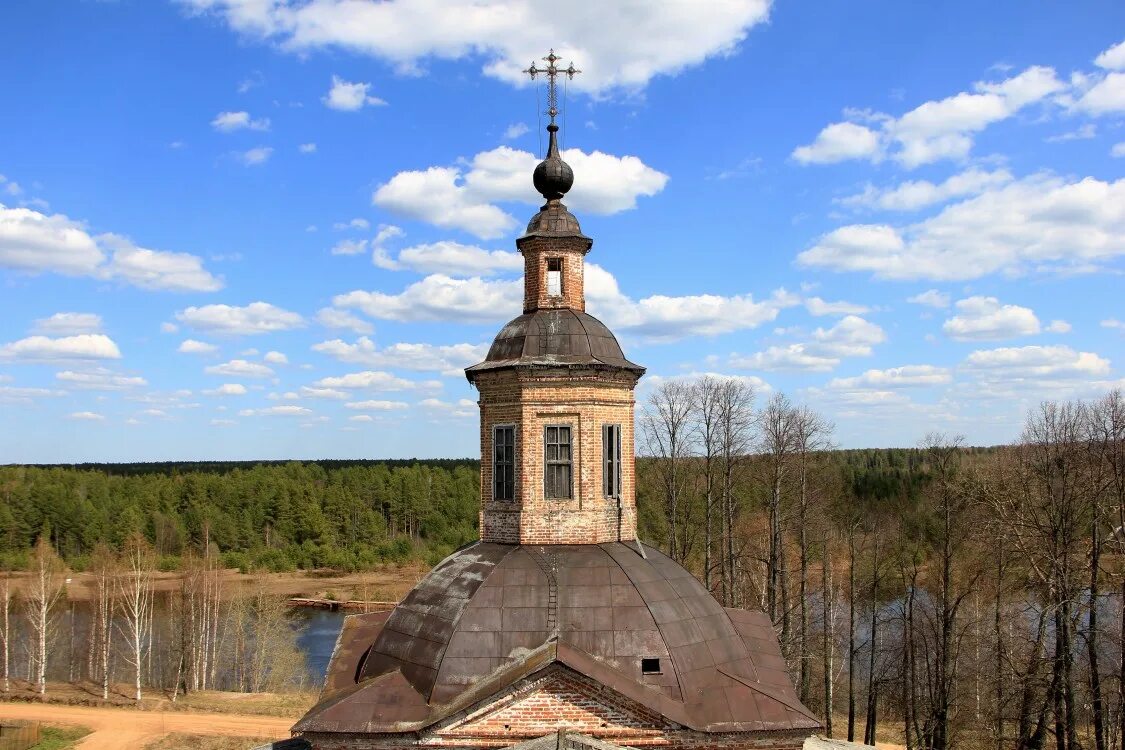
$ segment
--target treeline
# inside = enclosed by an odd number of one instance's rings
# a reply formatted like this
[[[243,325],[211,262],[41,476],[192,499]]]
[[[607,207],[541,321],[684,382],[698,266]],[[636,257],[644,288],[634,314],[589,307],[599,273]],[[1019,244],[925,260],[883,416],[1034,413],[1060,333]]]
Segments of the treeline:
[[[776,394],[761,404],[744,381],[706,378],[694,382],[666,381],[652,394],[638,422],[648,457],[637,464],[641,535],[693,570],[724,605],[759,607],[772,617],[801,700],[822,715],[828,735],[874,744],[877,738],[917,749],[982,748],[1125,750],[1125,399],[1118,390],[1094,402],[1045,403],[1028,414],[1022,436],[1014,445],[989,449],[965,448],[959,436],[922,435],[917,450],[832,451],[832,425],[815,412]]]
[[[74,571],[88,568],[94,549],[102,543],[120,551],[132,534],[140,532],[153,549],[161,570],[179,569],[186,554],[215,546],[228,567],[277,571],[328,567],[350,571],[414,557],[434,562],[476,536],[480,473],[474,461],[401,462],[340,462],[255,464],[210,463],[200,467],[190,464],[165,465],[162,471],[149,464],[70,467],[0,466],[0,564],[10,569],[27,569],[30,550],[42,536]]]

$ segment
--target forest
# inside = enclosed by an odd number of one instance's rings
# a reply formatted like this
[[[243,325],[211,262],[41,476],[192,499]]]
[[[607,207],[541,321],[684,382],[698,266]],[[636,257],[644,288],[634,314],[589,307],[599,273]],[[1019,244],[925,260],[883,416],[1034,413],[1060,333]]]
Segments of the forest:
[[[638,500],[641,538],[685,564],[725,606],[760,608],[772,617],[801,700],[822,715],[827,735],[873,744],[876,738],[919,748],[1125,749],[1125,617],[1125,399],[1119,391],[1090,402],[1045,402],[1028,413],[1022,435],[1010,445],[972,449],[958,435],[928,434],[912,449],[836,450],[832,426],[822,415],[779,394],[759,395],[743,380],[707,377],[693,381],[664,381],[637,410]],[[294,462],[0,467],[0,563],[27,581],[18,597],[0,580],[3,681],[15,667],[15,628],[22,632],[19,672],[46,690],[47,670],[108,685],[111,678],[176,691],[214,687],[242,690],[285,689],[304,680],[279,601],[253,589],[229,600],[220,590],[223,567],[262,572],[322,568],[354,571],[412,559],[433,563],[476,536],[479,477],[475,460]],[[98,590],[85,632],[64,634],[65,570],[90,572]],[[153,594],[152,575],[157,569],[182,571],[181,589],[164,599]],[[90,645],[68,650],[51,647],[65,637]]]

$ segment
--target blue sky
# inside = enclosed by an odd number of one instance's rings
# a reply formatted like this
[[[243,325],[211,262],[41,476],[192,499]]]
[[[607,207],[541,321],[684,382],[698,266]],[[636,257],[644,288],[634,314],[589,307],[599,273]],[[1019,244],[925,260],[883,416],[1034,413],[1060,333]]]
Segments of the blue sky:
[[[5,71],[0,126],[0,462],[357,457],[468,456],[477,454],[476,397],[459,370],[481,358],[497,329],[520,312],[520,267],[513,241],[537,205],[529,174],[538,158],[545,92],[518,73],[552,45],[584,71],[567,89],[562,146],[577,178],[567,202],[595,242],[587,273],[588,310],[615,329],[630,358],[649,367],[638,400],[662,379],[711,372],[750,379],[763,398],[778,390],[825,413],[843,447],[914,445],[930,429],[963,434],[976,445],[1017,438],[1026,408],[1045,398],[1087,398],[1125,384],[1125,126],[1125,6],[1120,3],[802,3],[730,0],[701,11],[698,3],[359,1],[225,0],[8,3],[0,11],[0,67]]]

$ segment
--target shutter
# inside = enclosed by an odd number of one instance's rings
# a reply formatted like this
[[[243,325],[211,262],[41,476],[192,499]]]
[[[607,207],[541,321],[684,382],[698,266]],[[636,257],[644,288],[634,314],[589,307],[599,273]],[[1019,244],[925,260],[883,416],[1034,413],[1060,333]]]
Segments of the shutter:
[[[602,432],[603,462],[603,495],[608,497],[611,493],[612,475],[611,458],[612,454],[611,435],[611,429],[609,425],[603,425]]]

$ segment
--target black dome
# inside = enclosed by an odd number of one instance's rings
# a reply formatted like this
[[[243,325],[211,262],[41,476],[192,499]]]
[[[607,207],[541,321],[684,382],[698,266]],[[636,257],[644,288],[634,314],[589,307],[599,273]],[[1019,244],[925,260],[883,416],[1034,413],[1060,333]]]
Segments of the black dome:
[[[556,154],[539,163],[533,171],[533,183],[537,191],[549,200],[559,198],[566,194],[573,185],[574,178],[573,169]]]
[[[508,323],[497,335],[484,361],[465,370],[470,380],[473,374],[482,371],[511,367],[595,367],[624,369],[643,374],[644,368],[627,360],[614,335],[603,323],[586,313],[567,308],[563,309],[543,309],[522,315]]]

